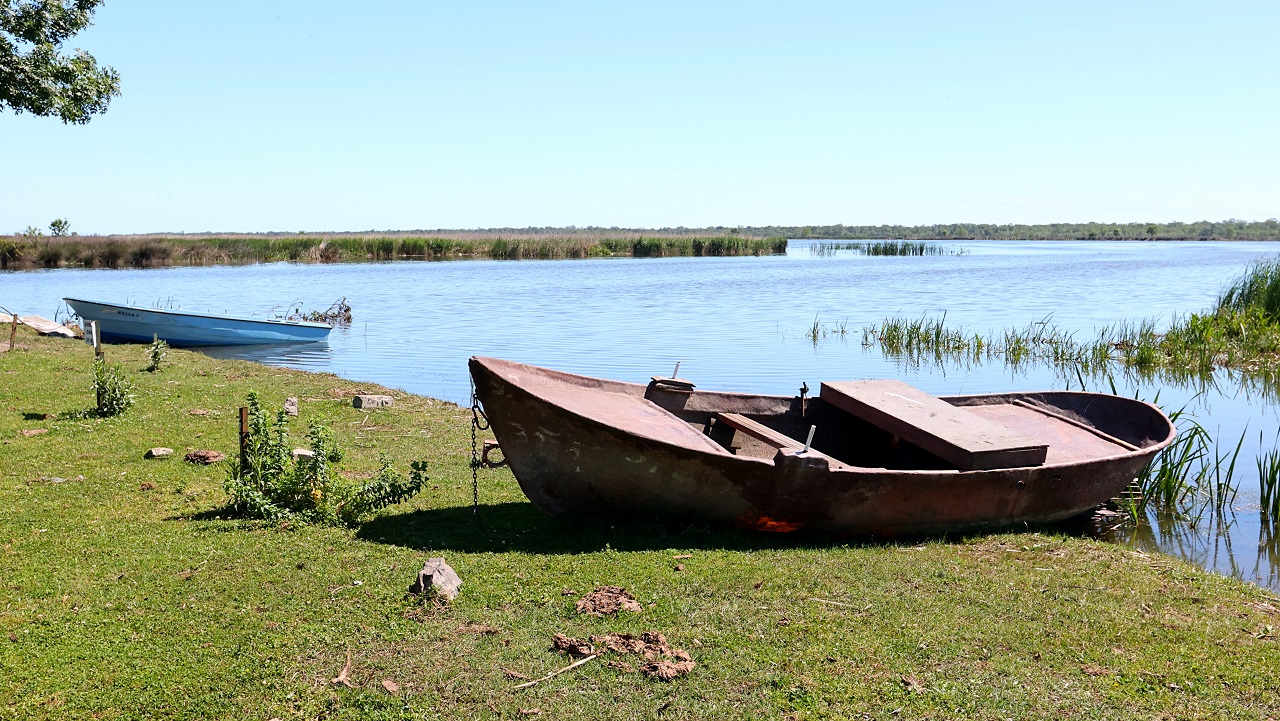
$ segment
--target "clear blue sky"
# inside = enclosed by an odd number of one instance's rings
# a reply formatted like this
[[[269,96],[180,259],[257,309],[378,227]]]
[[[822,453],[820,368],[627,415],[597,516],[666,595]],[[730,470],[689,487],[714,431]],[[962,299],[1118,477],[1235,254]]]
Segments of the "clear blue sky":
[[[659,2],[154,2],[107,0],[89,30],[71,40],[122,74],[122,96],[86,127],[0,111],[0,233],[65,217],[80,233],[405,229],[547,225],[662,226],[983,222],[1263,220],[1280,212],[1280,2]]]

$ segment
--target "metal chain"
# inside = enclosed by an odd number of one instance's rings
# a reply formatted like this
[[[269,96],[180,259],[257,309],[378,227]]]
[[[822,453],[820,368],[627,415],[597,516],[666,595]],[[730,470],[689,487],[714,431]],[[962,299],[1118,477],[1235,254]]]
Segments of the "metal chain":
[[[473,507],[473,515],[478,521],[478,471],[482,464],[478,448],[477,436],[479,431],[488,430],[490,426],[478,399],[475,390],[474,379],[471,383],[471,458],[470,465],[472,473]]]

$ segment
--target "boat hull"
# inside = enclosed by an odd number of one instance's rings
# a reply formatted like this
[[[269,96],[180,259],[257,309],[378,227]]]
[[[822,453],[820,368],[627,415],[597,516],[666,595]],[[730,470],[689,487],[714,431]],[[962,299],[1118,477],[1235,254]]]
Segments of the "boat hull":
[[[326,339],[331,329],[327,324],[293,321],[262,320],[198,314],[179,311],[140,308],[67,298],[65,300],[85,322],[97,321],[102,340],[121,342],[151,342],[155,336],[174,347],[295,343],[315,342]]]
[[[1120,449],[1099,457],[1060,458],[1043,466],[977,471],[872,469],[780,452],[773,459],[738,455],[681,437],[664,439],[643,424],[619,429],[597,410],[623,394],[646,399],[686,420],[695,429],[702,417],[727,412],[779,417],[803,412],[799,398],[695,392],[662,394],[640,385],[593,379],[493,359],[473,358],[470,365],[477,392],[503,453],[523,491],[537,507],[552,516],[634,516],[673,515],[770,531],[817,529],[855,535],[908,535],[1058,521],[1080,514],[1120,494],[1152,456],[1172,440],[1173,428],[1161,411],[1145,403],[1099,394],[1003,394],[946,399],[955,404],[981,405],[1020,399],[1078,409],[1101,407],[1110,416],[1138,413],[1138,429],[1129,434],[1137,450]],[[593,409],[590,393],[608,394]],[[567,404],[555,402],[563,397],[587,399]]]

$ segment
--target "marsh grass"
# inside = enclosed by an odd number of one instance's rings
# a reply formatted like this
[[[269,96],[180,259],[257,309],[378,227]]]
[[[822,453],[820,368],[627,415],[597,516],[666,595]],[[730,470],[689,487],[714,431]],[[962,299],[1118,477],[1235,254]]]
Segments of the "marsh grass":
[[[1184,519],[1189,518],[1199,519],[1210,513],[1216,518],[1225,519],[1231,515],[1231,505],[1235,500],[1239,489],[1236,469],[1248,430],[1242,433],[1233,450],[1223,447],[1206,429],[1183,408],[1168,414],[1178,430],[1175,440],[1159,452],[1139,473],[1123,499],[1135,520],[1153,504],[1163,511]]]
[[[1260,310],[1270,321],[1280,321],[1280,259],[1271,259],[1254,263],[1246,272],[1229,284],[1220,295],[1217,304],[1219,311],[1231,311],[1242,313],[1252,309]]]
[[[1257,460],[1257,467],[1259,478],[1261,511],[1276,525],[1280,527],[1280,444],[1261,454]],[[1276,441],[1280,441],[1279,433]]]
[[[809,250],[812,255],[831,256],[841,251],[849,251],[868,256],[922,256],[965,255],[969,252],[965,248],[953,247],[925,241],[886,240],[880,241],[834,242],[816,242],[809,246]]]
[[[40,420],[82,401],[62,389],[88,386],[91,354],[82,344],[39,337],[21,327],[21,349],[0,354],[0,550],[5,576],[0,613],[0,719],[324,718],[328,719],[657,718],[1145,718],[1159,716],[1258,719],[1274,714],[1275,599],[1256,587],[1204,572],[1175,559],[1051,533],[1016,533],[882,542],[802,534],[768,535],[651,518],[586,522],[550,519],[532,508],[507,470],[481,470],[479,521],[471,512],[469,414],[455,405],[336,378],[173,351],[163,374],[136,373],[137,402],[127,415],[107,418]],[[354,528],[228,519],[219,468],[142,457],[149,446],[212,448],[235,455],[236,409],[252,388],[272,410],[289,395],[301,398],[299,423],[323,422],[346,452],[341,471],[356,480],[376,477],[383,453],[397,466],[425,457],[433,477],[422,493]],[[551,648],[551,635],[656,631],[693,655],[694,673],[666,684],[597,661],[517,693],[513,673],[535,678],[569,663]],[[425,607],[405,593],[426,557],[443,556],[463,577],[462,594],[451,604]],[[642,612],[598,619],[575,613],[575,600],[598,584],[622,585],[643,602]],[[354,391],[392,393],[395,406],[363,414],[347,400]],[[146,347],[111,347],[125,367],[143,367]],[[329,682],[350,658],[350,688]]]
[[[834,337],[845,338],[849,332],[847,320],[843,320],[830,323],[823,323],[817,315],[815,317],[813,325],[807,329],[805,335],[814,345],[818,344],[820,340],[830,337]]]
[[[620,256],[644,257],[758,255],[785,253],[788,242],[784,239],[737,234],[715,235],[682,231],[627,231],[556,229],[503,231],[431,231],[426,233],[227,234],[25,237],[0,238],[0,267],[99,267],[227,264],[283,261],[322,262],[385,260],[433,260],[457,258],[526,259],[557,259]]]

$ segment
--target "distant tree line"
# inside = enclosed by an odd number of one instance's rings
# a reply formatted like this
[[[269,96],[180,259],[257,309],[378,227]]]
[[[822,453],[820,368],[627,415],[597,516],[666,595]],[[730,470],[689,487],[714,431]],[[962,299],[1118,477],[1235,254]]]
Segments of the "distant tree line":
[[[741,228],[741,232],[764,236],[782,235],[789,238],[919,240],[984,240],[1262,240],[1273,241],[1280,240],[1280,222],[1274,218],[1255,222],[1239,220],[1156,223],[1058,223],[1033,225],[960,223],[912,226],[892,225],[869,226],[847,225],[777,226]]]

